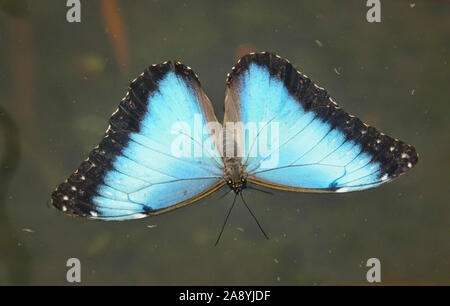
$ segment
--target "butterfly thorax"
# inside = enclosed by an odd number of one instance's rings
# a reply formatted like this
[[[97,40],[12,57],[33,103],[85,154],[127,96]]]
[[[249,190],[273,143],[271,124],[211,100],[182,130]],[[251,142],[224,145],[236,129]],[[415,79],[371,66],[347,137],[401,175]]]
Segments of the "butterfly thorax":
[[[225,161],[225,168],[224,179],[227,183],[229,187],[237,193],[241,192],[246,186],[246,179],[247,175],[245,171],[244,167],[241,162],[241,159],[233,157],[234,158],[227,158]]]

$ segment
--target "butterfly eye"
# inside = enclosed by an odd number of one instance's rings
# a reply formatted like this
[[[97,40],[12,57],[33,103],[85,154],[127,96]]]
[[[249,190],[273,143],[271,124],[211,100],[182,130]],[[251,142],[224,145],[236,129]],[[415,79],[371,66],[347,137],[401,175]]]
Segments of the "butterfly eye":
[[[228,184],[231,184],[233,182],[230,180],[229,179]]]

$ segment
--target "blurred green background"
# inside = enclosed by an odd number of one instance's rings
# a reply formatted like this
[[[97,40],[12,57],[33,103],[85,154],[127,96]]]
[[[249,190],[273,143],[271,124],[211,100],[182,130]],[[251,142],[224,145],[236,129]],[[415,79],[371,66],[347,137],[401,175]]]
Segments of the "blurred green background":
[[[66,260],[71,257],[80,258],[82,267],[82,284],[215,285],[289,285],[366,284],[367,259],[374,257],[381,259],[382,284],[450,284],[450,206],[448,186],[450,181],[449,96],[450,3],[446,1],[382,1],[381,23],[367,23],[365,1],[123,1],[115,0],[81,1],[81,23],[67,23],[65,1],[46,1],[0,0],[0,284],[66,284]],[[415,169],[397,181],[373,190],[348,194],[328,195],[304,194],[275,191],[273,196],[249,190],[245,196],[271,239],[266,241],[242,203],[236,205],[219,246],[213,246],[232,199],[221,191],[192,205],[168,214],[132,222],[116,223],[93,222],[65,216],[50,206],[49,197],[54,188],[74,171],[102,137],[109,118],[126,92],[128,83],[149,65],[174,58],[194,68],[218,115],[222,119],[225,77],[240,56],[252,50],[274,52],[289,59],[298,68],[327,90],[344,109],[384,132],[416,146],[421,158]]]

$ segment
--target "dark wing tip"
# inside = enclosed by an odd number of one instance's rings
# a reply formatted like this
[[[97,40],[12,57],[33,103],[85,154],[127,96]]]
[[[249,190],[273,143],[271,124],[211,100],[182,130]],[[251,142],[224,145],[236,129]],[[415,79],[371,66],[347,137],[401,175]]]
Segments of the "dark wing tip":
[[[96,194],[95,190],[104,172],[104,167],[95,166],[91,157],[96,149],[94,149],[88,159],[82,162],[78,169],[66,180],[57,187],[51,194],[51,202],[54,207],[66,214],[73,216],[87,217],[94,216],[98,214],[94,206],[91,202],[92,196]]]
[[[227,75],[226,84],[230,85],[233,78],[237,76],[243,71],[248,68],[251,63],[253,62],[257,62],[263,64],[260,62],[270,62],[270,58],[275,55],[268,52],[252,52],[241,57],[237,62],[232,68],[232,72]]]
[[[82,204],[80,205],[79,201],[76,195],[73,194],[73,191],[67,189],[73,188],[66,182],[59,185],[56,190],[52,192],[51,197],[51,204],[62,213],[72,216],[86,217],[95,212],[93,207],[89,208],[88,205]]]
[[[189,82],[190,81],[194,80],[197,84],[200,84],[198,77],[198,75],[194,72],[190,66],[185,65],[180,62],[176,61],[174,61],[174,70],[177,74],[178,75],[184,78],[187,78]]]
[[[324,97],[328,98],[326,90],[313,83],[307,76],[303,74],[292,65],[289,60],[271,52],[257,52],[253,53],[250,53],[242,57],[232,69],[232,72],[227,75],[226,84],[230,86],[234,78],[237,78],[243,71],[247,70],[252,63],[266,67],[269,71],[270,75],[282,81],[293,96],[299,100],[301,96],[310,95],[314,95],[315,99],[326,100],[320,98]],[[307,110],[310,107],[306,104],[305,106]],[[307,99],[307,101],[311,101],[311,99]]]
[[[149,95],[150,94],[158,89],[158,85],[159,81],[165,77],[167,73],[171,71],[175,73],[179,76],[190,81],[194,81],[198,84],[200,84],[198,77],[190,67],[181,63],[181,62],[175,60],[173,61],[166,61],[162,63],[158,64],[154,64],[150,66],[142,73],[138,77],[133,80],[129,86],[130,90],[125,98],[130,95],[134,96],[138,100],[145,105]]]
[[[401,175],[407,172],[411,169],[418,163],[419,157],[418,153],[414,147],[405,143],[399,140],[398,142],[394,147],[393,155],[390,163],[388,163],[386,169],[386,173],[391,177],[396,177]],[[390,146],[389,151],[393,148]]]

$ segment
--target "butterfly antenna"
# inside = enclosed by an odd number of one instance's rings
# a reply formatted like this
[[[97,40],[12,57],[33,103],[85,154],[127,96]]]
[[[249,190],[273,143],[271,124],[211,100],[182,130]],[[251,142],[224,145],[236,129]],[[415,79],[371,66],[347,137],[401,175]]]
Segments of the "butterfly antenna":
[[[239,193],[242,200],[252,216],[260,229],[263,234],[266,238],[267,239],[269,240],[270,239],[263,229],[259,222],[258,221],[256,217],[250,208],[245,201],[243,197],[242,192]]]
[[[222,227],[219,235],[215,244],[215,246],[217,246],[221,237],[228,220],[228,219],[235,204],[237,197],[237,193],[234,198],[233,202],[229,210],[225,220]]]
[[[219,197],[219,199],[221,199],[228,195],[228,194],[234,190],[231,189],[227,191],[225,193]]]
[[[248,189],[249,189],[257,191],[268,194],[273,195],[275,195],[272,192],[260,189],[250,185],[245,187]]]

